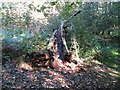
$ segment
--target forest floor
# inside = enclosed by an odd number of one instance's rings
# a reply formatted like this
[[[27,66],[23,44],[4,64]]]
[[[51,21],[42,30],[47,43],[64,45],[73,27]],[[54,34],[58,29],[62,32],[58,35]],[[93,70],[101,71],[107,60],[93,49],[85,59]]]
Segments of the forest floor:
[[[74,73],[67,72],[63,71],[59,71],[54,69],[55,70],[48,68],[42,68],[38,70],[25,70],[20,68],[16,65],[12,63],[8,62],[7,62],[2,65],[2,88],[15,88],[19,89],[28,88],[64,88],[76,88],[89,89],[106,88],[115,88],[119,89],[120,87],[120,77],[119,79],[120,73],[116,70],[112,69],[95,60],[92,60],[92,63],[91,61],[88,63],[84,64],[84,66],[87,70],[88,71],[82,70],[80,70]]]

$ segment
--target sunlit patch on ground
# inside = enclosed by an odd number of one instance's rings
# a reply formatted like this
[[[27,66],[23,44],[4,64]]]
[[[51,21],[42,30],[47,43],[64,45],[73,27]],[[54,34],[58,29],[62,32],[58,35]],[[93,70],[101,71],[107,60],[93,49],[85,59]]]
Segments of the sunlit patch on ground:
[[[78,63],[76,64],[72,62],[68,63],[70,62],[64,62],[66,63],[60,62],[58,61],[60,60],[56,60],[56,62],[53,62],[54,68],[55,69],[59,71],[67,72],[71,73],[75,73],[80,70],[81,70],[81,67],[84,71],[85,69],[83,63],[84,59],[79,59]],[[40,66],[42,67],[37,66],[39,67],[34,67],[34,66],[30,64],[25,62],[21,62],[19,65],[20,70],[19,68],[18,71],[22,72],[22,69],[29,70],[41,70],[43,68],[49,68],[49,66],[45,67]]]
[[[102,63],[96,60],[94,60],[90,61],[93,62],[93,63],[103,65]]]
[[[21,89],[25,87],[28,88],[41,88],[39,87],[46,88],[62,88],[60,87],[69,88],[88,88],[105,87],[114,87],[118,81],[114,78],[119,76],[119,72],[113,69],[109,68],[103,64],[97,61],[94,61],[98,63],[96,64],[92,62],[92,65],[88,67],[87,68],[88,64],[81,65],[83,66],[81,67],[86,67],[86,71],[87,70],[91,70],[91,72],[83,72],[83,71],[79,69],[79,72],[71,72],[75,70],[73,67],[76,67],[77,65],[74,66],[73,63],[69,63],[65,64],[68,65],[64,67],[68,68],[64,70],[64,68],[60,71],[55,69],[47,68],[41,68],[38,70],[34,70],[30,65],[23,62],[20,65],[20,67],[12,66],[14,65],[10,64],[9,63],[4,65],[2,74],[3,76],[3,87],[9,87],[7,88],[13,87]],[[66,67],[70,65],[73,65],[70,67]],[[72,71],[71,67],[72,68],[74,69]],[[95,71],[92,71],[93,70]]]
[[[21,62],[20,67],[20,68],[28,70],[33,70],[32,66],[24,62]]]
[[[102,63],[96,60],[91,60],[92,66],[90,69],[95,71],[95,72],[99,73],[100,76],[103,76],[108,78],[109,77],[109,78],[113,78],[120,77],[120,71],[115,69],[113,69]],[[101,74],[101,72],[102,72],[102,73]],[[108,77],[107,77],[107,76],[108,76]]]

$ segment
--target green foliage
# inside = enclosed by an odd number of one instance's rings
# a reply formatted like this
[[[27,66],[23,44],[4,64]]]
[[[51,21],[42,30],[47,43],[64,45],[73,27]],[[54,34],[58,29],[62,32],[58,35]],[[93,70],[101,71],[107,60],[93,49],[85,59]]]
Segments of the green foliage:
[[[51,2],[49,3],[53,6],[57,4],[57,2]]]
[[[44,48],[46,44],[43,39],[44,38],[40,36],[42,35],[36,35],[32,33],[31,33],[27,30],[22,31],[18,29],[14,30],[14,33],[13,30],[12,31],[11,29],[7,31],[5,30],[4,29],[2,33],[3,37],[2,43],[3,47],[3,61],[4,59],[7,60],[5,59],[10,60],[12,58],[16,58],[20,56],[25,54],[25,53],[37,50],[40,50]]]
[[[50,37],[47,35],[52,35],[52,34],[54,30],[59,28],[61,21],[66,20],[71,16],[77,11],[80,9],[83,11],[80,13],[65,24],[65,26],[69,25],[66,29],[67,31],[65,40],[66,39],[69,50],[71,50],[74,45],[73,40],[75,40],[76,41],[78,45],[76,49],[77,49],[79,56],[79,57],[88,58],[93,58],[98,60],[102,60],[107,59],[109,60],[117,58],[110,52],[115,50],[115,45],[117,49],[118,47],[118,42],[115,37],[119,37],[119,29],[118,20],[119,12],[118,7],[119,9],[119,4],[116,2],[99,2],[101,3],[95,2],[81,2],[81,0],[77,2],[59,2],[61,1],[46,3],[42,5],[35,5],[31,3],[27,5],[28,9],[28,10],[20,14],[14,12],[10,12],[11,10],[15,11],[18,4],[19,3],[3,3],[2,6],[0,13],[2,14],[2,18],[1,18],[3,30],[5,32],[3,35],[3,43],[8,44],[14,44],[18,45],[22,48],[23,52],[29,52],[33,50],[42,50],[42,49],[47,47],[48,41]],[[31,13],[35,12],[42,13],[43,13],[43,14],[47,20],[47,23],[40,23],[36,24],[35,22],[41,21],[39,19],[35,21]],[[56,13],[51,12],[53,8],[58,12]],[[33,33],[37,27],[37,34]],[[24,3],[23,6],[26,6],[26,3]]]
[[[117,25],[118,17],[118,13],[117,14],[113,16],[112,12],[111,14],[112,6],[116,11],[114,12],[118,12],[118,9],[115,7],[119,7],[114,5],[118,5],[114,3],[84,3],[84,5],[83,3],[81,8],[81,5],[80,6],[80,7],[83,11],[70,21],[73,23],[73,24],[76,31],[71,31],[73,32],[71,36],[73,36],[74,35],[78,42],[80,47],[80,52],[79,52],[80,57],[91,57],[93,58],[97,55],[95,54],[99,54],[100,50],[95,48],[99,46],[99,47],[103,48],[104,40],[105,38],[109,39],[109,38],[113,37],[113,34],[114,36],[116,31],[116,35],[118,31],[117,27],[118,29],[118,23]],[[101,44],[99,41],[99,40],[103,42]],[[109,58],[110,54],[108,53],[107,53]],[[104,58],[103,54],[102,56],[101,54],[100,56]],[[107,43],[107,41],[104,42]],[[105,9],[107,8],[108,10]],[[103,51],[104,53],[104,48]],[[106,50],[105,52],[107,52]],[[108,8],[109,7],[111,8]]]

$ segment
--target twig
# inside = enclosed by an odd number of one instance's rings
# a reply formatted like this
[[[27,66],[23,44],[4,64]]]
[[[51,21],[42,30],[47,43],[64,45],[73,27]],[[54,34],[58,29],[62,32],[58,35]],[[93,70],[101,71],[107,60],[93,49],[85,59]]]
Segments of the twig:
[[[74,17],[81,12],[83,11],[81,10],[78,11],[69,18],[66,20],[65,19],[66,22],[70,20]]]
[[[67,20],[61,21],[61,24],[59,30],[61,30],[61,34],[62,40],[65,46],[66,52],[68,52],[68,48],[66,42],[66,41],[63,37],[63,32],[64,28],[63,30],[64,24],[64,23],[69,21],[70,20],[82,11],[80,10],[78,11],[69,18]]]

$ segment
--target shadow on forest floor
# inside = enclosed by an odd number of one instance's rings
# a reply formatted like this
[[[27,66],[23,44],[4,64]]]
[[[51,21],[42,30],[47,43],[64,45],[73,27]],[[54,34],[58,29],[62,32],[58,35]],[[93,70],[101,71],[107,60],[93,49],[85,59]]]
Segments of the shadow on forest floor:
[[[96,60],[86,60],[90,62],[89,63],[85,63],[84,67],[89,71],[85,71],[81,70],[75,73],[70,73],[62,71],[59,71],[48,68],[42,68],[38,70],[24,70],[15,65],[14,65],[11,63],[6,62],[3,66],[2,64],[2,87],[5,88],[16,88],[20,89],[25,88],[76,88],[89,89],[106,88],[120,88],[120,71],[118,71],[114,69],[112,69],[107,66]]]
[[[118,59],[119,58],[115,59],[111,59],[110,61],[110,58],[108,62],[108,60],[97,61],[99,60],[90,60],[86,62],[90,62],[88,63],[91,64],[91,67],[87,68],[93,72],[96,72],[99,76],[99,77],[104,79],[103,82],[104,82],[108,81],[113,83],[115,86],[115,87],[119,87],[120,89],[120,63]],[[102,83],[102,79],[99,79],[99,82]]]

